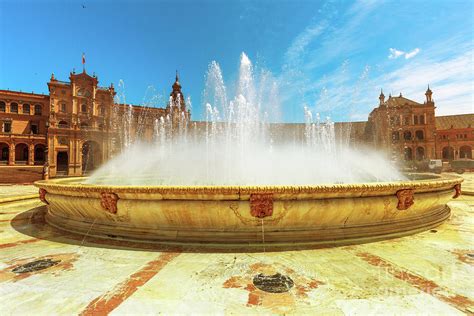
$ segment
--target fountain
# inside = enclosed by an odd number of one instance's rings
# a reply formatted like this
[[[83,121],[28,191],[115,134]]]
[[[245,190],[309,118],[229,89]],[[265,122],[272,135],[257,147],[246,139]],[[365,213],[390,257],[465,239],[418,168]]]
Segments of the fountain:
[[[48,206],[46,217],[48,223],[61,229],[96,236],[160,242],[238,245],[267,245],[278,246],[358,242],[401,236],[429,229],[442,223],[451,213],[445,203],[459,195],[462,178],[454,176],[420,175],[403,175],[378,154],[367,149],[357,150],[336,138],[334,126],[330,119],[322,120],[305,106],[305,128],[293,128],[297,125],[274,123],[278,96],[277,84],[268,72],[255,73],[252,64],[246,55],[242,54],[235,97],[229,98],[219,65],[214,61],[209,66],[204,94],[206,114],[206,122],[189,122],[181,104],[182,96],[170,98],[170,106],[174,117],[161,117],[154,120],[154,144],[136,142],[132,145],[129,124],[123,135],[127,149],[104,165],[89,178],[69,178],[35,182],[40,189],[40,197]]]

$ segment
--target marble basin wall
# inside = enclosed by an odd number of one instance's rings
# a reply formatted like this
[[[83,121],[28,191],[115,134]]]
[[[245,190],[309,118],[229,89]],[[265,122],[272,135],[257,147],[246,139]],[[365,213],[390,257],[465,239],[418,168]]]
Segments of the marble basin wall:
[[[306,243],[333,243],[377,239],[404,235],[435,227],[449,217],[450,212],[446,203],[459,194],[462,178],[454,176],[433,176],[432,179],[415,181],[345,185],[238,187],[180,187],[160,186],[140,187],[83,185],[83,178],[58,179],[35,182],[40,189],[40,196],[48,206],[46,219],[50,224],[69,231],[98,236],[168,242],[232,244],[261,244],[263,237],[266,243],[277,244]]]

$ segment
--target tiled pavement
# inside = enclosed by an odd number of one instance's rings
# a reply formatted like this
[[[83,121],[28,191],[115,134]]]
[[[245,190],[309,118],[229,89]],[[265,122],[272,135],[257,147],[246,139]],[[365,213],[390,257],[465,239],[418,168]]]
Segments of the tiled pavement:
[[[298,314],[350,314],[354,315],[405,314],[454,315],[474,312],[474,284],[471,279],[474,274],[474,197],[465,195],[449,204],[452,210],[452,217],[436,229],[411,236],[379,242],[349,246],[284,252],[212,252],[189,248],[173,248],[152,244],[133,244],[76,235],[56,230],[45,224],[43,219],[44,205],[35,199],[0,204],[0,315],[67,315],[74,314],[89,315],[118,314],[124,315],[165,314],[259,314],[263,313]],[[260,273],[271,275],[278,272],[291,278],[293,285],[287,293],[271,293],[262,291],[254,285],[253,278]],[[39,260],[50,267],[34,272],[27,272],[28,263]]]

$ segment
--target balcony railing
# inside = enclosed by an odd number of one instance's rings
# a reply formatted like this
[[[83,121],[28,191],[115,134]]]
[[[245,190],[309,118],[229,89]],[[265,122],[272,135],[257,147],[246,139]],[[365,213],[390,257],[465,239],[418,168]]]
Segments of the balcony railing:
[[[27,133],[23,134],[6,132],[0,132],[0,136],[20,137],[23,138],[42,138],[46,137],[46,134],[33,134]]]

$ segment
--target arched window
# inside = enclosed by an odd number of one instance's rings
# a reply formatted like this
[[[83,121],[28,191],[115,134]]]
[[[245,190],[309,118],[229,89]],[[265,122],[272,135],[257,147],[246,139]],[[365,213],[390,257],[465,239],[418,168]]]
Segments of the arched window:
[[[472,148],[470,146],[464,145],[466,146],[461,146],[459,150],[459,157],[462,158],[472,159]]]
[[[15,163],[18,164],[26,164],[28,160],[28,156],[29,152],[28,147],[26,144],[22,143],[15,145]]]
[[[447,146],[442,149],[442,158],[446,160],[453,160],[454,158],[454,149],[451,147],[449,147]]]
[[[16,102],[12,102],[10,105],[10,113],[18,113],[18,104]]]
[[[69,126],[68,122],[64,121],[61,121],[58,123],[58,127],[61,128],[68,128]]]
[[[390,125],[393,126],[399,126],[400,124],[400,117],[398,116],[394,116],[390,117]]]
[[[61,103],[60,108],[60,112],[65,113],[66,113],[66,103]]]
[[[424,132],[421,130],[417,130],[415,133],[416,139],[419,140],[423,140],[424,138]]]
[[[40,165],[40,164],[44,163],[45,157],[45,145],[39,144],[35,146],[34,151],[34,161],[36,165]]]
[[[419,161],[424,159],[425,157],[425,152],[423,147],[417,147],[416,150],[416,159],[419,160]]]
[[[404,157],[406,161],[411,161],[413,159],[412,154],[412,149],[408,147],[406,147],[404,151]]]
[[[415,115],[414,118],[414,125],[417,125],[418,123],[418,116]]]
[[[30,105],[28,104],[23,104],[23,114],[30,114]]]
[[[2,101],[0,101],[0,112],[6,112],[6,103]]]
[[[1,164],[5,164],[8,162],[9,158],[9,145],[6,143],[0,143],[0,162]]]
[[[412,136],[411,132],[409,131],[405,131],[404,134],[404,140],[411,140]]]
[[[82,104],[81,105],[81,112],[83,113],[87,113],[87,105],[88,104],[84,103]]]
[[[100,113],[102,116],[105,115],[105,107],[104,106],[100,106]]]
[[[42,113],[42,106],[40,104],[36,104],[34,108],[35,108],[35,115],[41,115]]]
[[[404,119],[404,125],[409,125],[410,123],[410,117],[409,116],[405,116]]]
[[[420,122],[420,124],[425,124],[425,120],[424,115],[421,115],[419,120]]]

